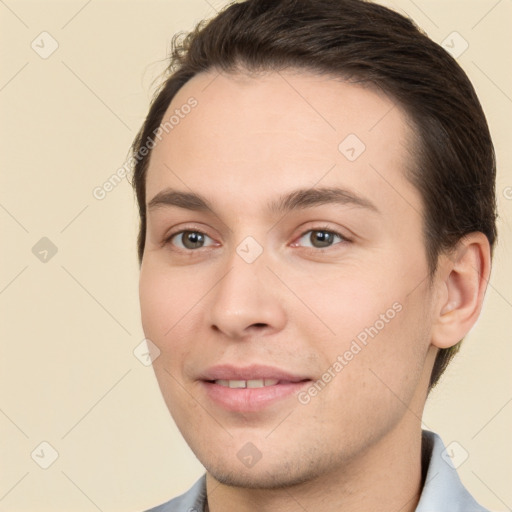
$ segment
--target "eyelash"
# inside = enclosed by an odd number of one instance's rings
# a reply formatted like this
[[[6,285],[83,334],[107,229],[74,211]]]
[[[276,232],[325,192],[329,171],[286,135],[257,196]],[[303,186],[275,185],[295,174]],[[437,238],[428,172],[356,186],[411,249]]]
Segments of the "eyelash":
[[[317,253],[327,251],[337,245],[343,243],[350,243],[352,240],[348,238],[344,235],[326,226],[317,226],[304,231],[296,239],[297,241],[303,238],[306,234],[314,232],[325,232],[338,237],[342,240],[327,247],[318,248],[314,247],[304,247],[302,248]],[[183,229],[170,234],[164,241],[164,245],[172,245],[172,240],[173,238],[186,232],[197,233],[214,240],[201,230],[190,227],[192,228]],[[201,247],[197,249],[186,249],[175,247],[175,250],[190,253],[198,251],[208,247]]]

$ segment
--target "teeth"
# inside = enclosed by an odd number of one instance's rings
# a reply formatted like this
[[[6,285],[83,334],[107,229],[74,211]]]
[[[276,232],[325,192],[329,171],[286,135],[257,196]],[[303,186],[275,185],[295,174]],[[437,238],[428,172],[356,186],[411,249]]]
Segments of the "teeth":
[[[276,385],[279,381],[278,379],[255,379],[251,380],[216,380],[215,383],[222,386],[232,388],[234,389],[239,388],[259,388],[263,387]]]
[[[246,388],[246,381],[242,380],[229,380],[228,382],[228,386],[231,388]]]
[[[246,387],[249,388],[259,388],[264,387],[264,380],[260,379],[258,380],[248,380],[247,383]]]

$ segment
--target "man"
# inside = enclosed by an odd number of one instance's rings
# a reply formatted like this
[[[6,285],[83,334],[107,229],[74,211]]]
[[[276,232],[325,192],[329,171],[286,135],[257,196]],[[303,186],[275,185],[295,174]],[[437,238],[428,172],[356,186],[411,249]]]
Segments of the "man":
[[[185,440],[206,469],[206,474],[184,495],[152,510],[157,511],[340,511],[422,512],[485,511],[469,494],[443,456],[444,444],[435,433],[420,430],[425,399],[479,315],[490,271],[491,252],[495,239],[495,157],[485,117],[470,81],[451,56],[400,15],[381,6],[359,0],[250,0],[232,5],[175,46],[169,76],[158,93],[133,146],[136,163],[133,180],[141,217],[139,243],[141,316],[145,335],[159,355],[153,365],[164,399]]]

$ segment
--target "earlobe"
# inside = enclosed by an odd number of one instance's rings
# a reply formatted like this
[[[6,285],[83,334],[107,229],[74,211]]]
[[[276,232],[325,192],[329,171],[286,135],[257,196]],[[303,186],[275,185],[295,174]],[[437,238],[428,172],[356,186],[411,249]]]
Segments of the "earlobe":
[[[448,348],[458,343],[469,331],[475,323],[480,313],[487,284],[489,279],[491,255],[488,239],[483,233],[475,232],[466,236],[461,240],[451,255],[441,257],[437,274],[442,292],[436,308],[432,334],[432,344],[440,349]]]

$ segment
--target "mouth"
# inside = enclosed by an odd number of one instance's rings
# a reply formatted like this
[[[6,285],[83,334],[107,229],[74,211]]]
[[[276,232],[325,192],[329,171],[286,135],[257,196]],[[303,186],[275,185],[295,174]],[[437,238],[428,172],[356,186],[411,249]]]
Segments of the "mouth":
[[[258,412],[292,397],[312,380],[307,377],[292,374],[277,368],[265,366],[254,366],[242,368],[226,365],[209,368],[204,374],[200,380],[204,390],[211,402],[225,410],[235,412]]]
[[[231,388],[232,389],[238,389],[249,388],[253,389],[277,385],[278,383],[283,382],[276,379],[262,379],[240,380],[227,380],[219,379],[214,381],[209,381],[218,385]]]

